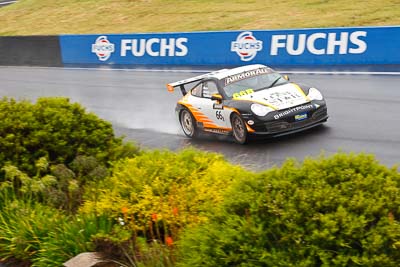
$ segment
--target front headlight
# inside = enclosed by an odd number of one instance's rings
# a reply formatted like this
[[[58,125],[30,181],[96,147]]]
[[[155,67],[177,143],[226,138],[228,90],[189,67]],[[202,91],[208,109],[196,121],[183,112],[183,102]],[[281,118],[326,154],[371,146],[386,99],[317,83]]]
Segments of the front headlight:
[[[309,92],[307,96],[310,100],[323,100],[323,97],[320,91],[315,88],[311,88],[310,87]]]
[[[270,112],[274,110],[272,108],[259,104],[255,103],[251,105],[251,110],[255,115],[260,116],[264,116],[268,114]]]

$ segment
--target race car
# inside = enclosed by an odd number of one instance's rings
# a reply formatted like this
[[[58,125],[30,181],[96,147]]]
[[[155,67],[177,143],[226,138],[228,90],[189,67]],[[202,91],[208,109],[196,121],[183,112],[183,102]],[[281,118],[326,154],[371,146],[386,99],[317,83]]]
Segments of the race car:
[[[302,131],[326,122],[328,118],[326,103],[322,94],[318,89],[289,81],[288,76],[283,76],[269,67],[261,64],[255,64],[229,69],[223,69],[187,79],[167,84],[168,91],[173,92],[175,88],[179,87],[183,95],[176,105],[176,113],[180,124],[185,135],[192,138],[197,136],[200,131],[218,134],[232,135],[236,143],[245,144],[249,139],[249,135],[264,135],[270,137],[276,137]]]

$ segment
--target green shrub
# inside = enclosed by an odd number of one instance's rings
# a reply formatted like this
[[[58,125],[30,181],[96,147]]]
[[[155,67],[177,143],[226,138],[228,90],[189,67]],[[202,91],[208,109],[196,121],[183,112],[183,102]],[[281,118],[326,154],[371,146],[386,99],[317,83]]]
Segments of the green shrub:
[[[91,186],[91,190],[87,191],[85,202],[81,210],[85,212],[91,212],[95,210],[100,214],[109,214],[116,217],[124,215],[134,215],[134,219],[137,226],[145,227],[154,215],[160,220],[170,223],[177,222],[187,224],[205,221],[210,211],[214,209],[217,203],[221,202],[223,193],[226,187],[235,177],[248,174],[238,166],[233,166],[225,161],[219,154],[209,154],[189,149],[177,153],[161,151],[146,152],[139,156],[121,161],[114,166],[112,176],[107,178],[102,181]]]
[[[99,235],[104,235],[110,232],[115,221],[104,216],[86,215],[67,216],[63,212],[38,203],[27,202],[19,200],[15,200],[3,205],[0,215],[0,260],[11,261],[17,265],[23,262],[36,267],[61,266],[63,262],[83,252],[92,251],[95,249],[94,236]]]
[[[2,260],[13,259],[30,262],[29,261],[36,257],[41,248],[41,246],[48,235],[51,232],[61,223],[66,220],[65,216],[57,210],[47,207],[37,203],[28,203],[16,200],[3,207],[0,213],[0,257]]]
[[[83,215],[71,216],[66,220],[59,222],[48,234],[41,244],[40,249],[35,258],[32,259],[33,267],[61,266],[63,263],[77,255],[84,252],[95,251],[96,247],[95,238],[98,235],[105,235],[111,232],[112,228],[115,223],[112,219],[102,216],[97,217],[93,215]]]
[[[16,167],[12,165],[6,165],[1,169],[5,172],[4,180],[1,184],[0,189],[0,198],[3,202],[12,201],[15,199],[24,199],[30,201],[35,201],[46,204],[55,208],[66,210],[70,213],[74,213],[80,205],[82,201],[82,194],[87,183],[92,182],[96,183],[98,181],[105,178],[109,173],[107,168],[98,162],[94,157],[88,156],[77,156],[72,162],[69,168],[63,164],[59,164],[50,166],[46,158],[42,157],[35,163],[38,170],[37,175],[31,177],[27,174]],[[41,172],[50,173],[42,176]]]
[[[293,161],[288,161],[280,168],[276,168],[254,176],[239,180],[232,185],[223,203],[221,212],[212,218],[209,223],[188,230],[180,242],[181,260],[179,266],[400,266],[400,175],[396,169],[389,169],[377,163],[373,156],[339,154],[330,158],[317,160],[308,159],[301,165]]]
[[[92,156],[104,164],[122,157],[136,154],[137,150],[133,145],[122,145],[122,139],[115,137],[110,123],[98,118],[94,113],[87,113],[83,107],[77,103],[70,103],[68,98],[39,98],[35,104],[28,101],[17,101],[13,99],[3,98],[0,102],[0,167],[4,166],[6,162],[17,167],[31,176],[36,175],[38,171],[34,164],[39,158],[46,157],[51,164],[70,164],[78,155]]]
[[[188,149],[177,153],[161,151],[146,152],[132,159],[125,159],[114,166],[112,176],[105,179],[99,183],[93,184],[90,191],[87,191],[81,212],[103,214],[120,221],[124,238],[120,237],[117,242],[113,236],[102,237],[102,241],[108,241],[110,246],[113,244],[125,249],[130,248],[129,255],[134,259],[135,254],[139,253],[141,259],[146,258],[147,253],[154,252],[154,246],[144,247],[139,252],[135,251],[140,247],[136,241],[138,237],[167,244],[173,242],[177,239],[182,228],[207,221],[209,216],[217,211],[219,203],[223,200],[224,191],[232,181],[248,174],[240,167],[229,164],[219,155]],[[161,255],[164,250],[158,250]]]

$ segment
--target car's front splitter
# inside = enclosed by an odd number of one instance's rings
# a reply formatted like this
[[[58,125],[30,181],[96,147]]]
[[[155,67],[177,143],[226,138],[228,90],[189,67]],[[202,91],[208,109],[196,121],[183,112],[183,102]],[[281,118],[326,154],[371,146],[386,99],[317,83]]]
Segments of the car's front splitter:
[[[277,137],[291,134],[303,131],[317,126],[322,124],[326,122],[329,116],[327,115],[322,118],[318,120],[305,123],[299,126],[290,128],[291,129],[286,129],[279,131],[272,132],[268,131],[256,131],[251,133],[251,135],[262,135],[266,137]]]

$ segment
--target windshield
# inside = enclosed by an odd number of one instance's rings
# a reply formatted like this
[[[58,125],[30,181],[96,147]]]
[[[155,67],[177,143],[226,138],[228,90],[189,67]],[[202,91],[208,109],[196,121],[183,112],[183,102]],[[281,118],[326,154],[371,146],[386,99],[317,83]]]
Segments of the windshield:
[[[282,77],[279,73],[273,72],[272,73],[268,73],[251,77],[237,81],[228,85],[224,87],[224,91],[229,98],[234,98],[239,97],[243,95],[246,95],[253,92],[269,88],[286,83],[288,81]]]

